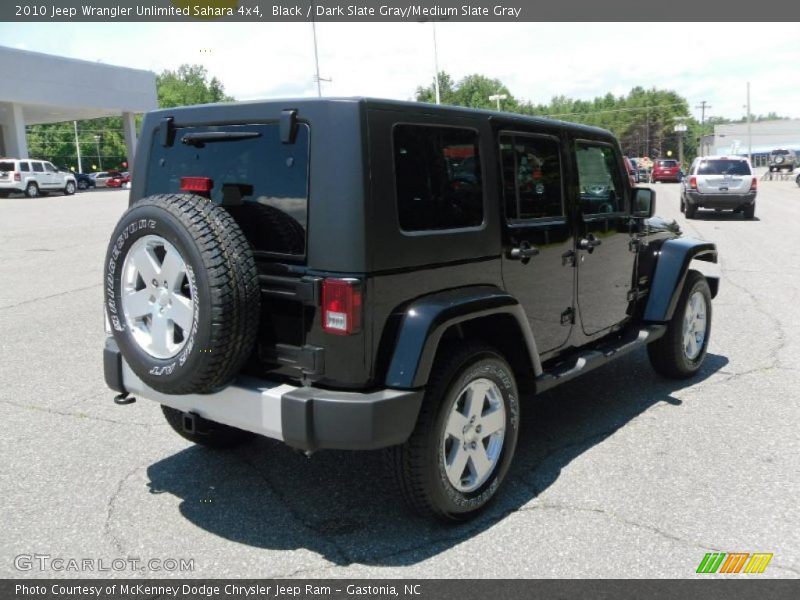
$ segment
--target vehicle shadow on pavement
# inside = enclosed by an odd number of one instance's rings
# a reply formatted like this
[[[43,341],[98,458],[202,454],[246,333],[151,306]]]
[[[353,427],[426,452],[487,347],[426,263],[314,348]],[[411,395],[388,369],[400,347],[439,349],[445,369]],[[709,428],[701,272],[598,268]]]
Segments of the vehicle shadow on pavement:
[[[644,412],[662,406],[664,410],[681,410],[682,402],[672,394],[702,381],[725,367],[729,359],[709,353],[699,375],[688,381],[660,379],[650,368],[645,351],[640,351],[535,398],[522,400],[522,424],[515,459],[499,497],[477,520],[461,525],[438,524],[411,514],[404,508],[380,452],[321,451],[309,459],[276,441],[260,438],[234,451],[217,452],[193,446],[148,467],[150,493],[167,493],[181,499],[180,513],[196,526],[225,539],[257,548],[276,550],[308,549],[337,565],[360,564],[387,566],[411,566],[484,532],[510,514],[529,505],[561,476],[563,469],[577,457],[596,446]]]

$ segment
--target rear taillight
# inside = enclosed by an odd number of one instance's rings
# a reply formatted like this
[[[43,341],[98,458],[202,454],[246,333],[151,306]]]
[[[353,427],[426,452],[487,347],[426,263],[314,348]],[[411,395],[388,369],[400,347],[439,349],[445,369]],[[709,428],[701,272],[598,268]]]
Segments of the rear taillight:
[[[21,181],[21,173],[19,172],[15,172],[14,175],[14,180],[18,182]]]
[[[212,178],[202,177],[181,177],[180,182],[180,190],[184,192],[190,192],[202,194],[208,194],[214,186]]]
[[[327,333],[338,335],[349,335],[357,333],[361,330],[362,308],[362,302],[361,281],[354,279],[328,279],[322,281],[322,329]]]
[[[756,177],[752,177],[750,189],[752,191],[756,191],[757,189],[757,179]]]
[[[691,189],[697,189],[697,179],[695,176],[691,176],[689,180],[689,184]]]

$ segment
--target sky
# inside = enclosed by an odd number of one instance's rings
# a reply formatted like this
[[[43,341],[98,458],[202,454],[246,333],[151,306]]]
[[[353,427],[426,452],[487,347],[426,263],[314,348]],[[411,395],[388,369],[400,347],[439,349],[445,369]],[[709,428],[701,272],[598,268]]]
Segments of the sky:
[[[457,80],[473,72],[500,79],[517,98],[545,104],[556,94],[584,100],[608,93],[623,95],[636,86],[674,90],[689,100],[693,115],[700,119],[700,110],[693,108],[705,100],[710,107],[705,114],[737,119],[746,114],[746,82],[751,82],[751,110],[753,114],[775,113],[800,119],[800,48],[796,23],[475,23],[439,22],[436,26],[439,67]],[[182,63],[202,64],[224,84],[226,92],[239,100],[316,95],[312,27],[307,23],[0,23],[0,45],[110,64],[159,71],[176,68]],[[411,100],[417,86],[432,83],[434,70],[432,23],[409,23],[320,23],[316,24],[321,76],[332,80],[322,84],[323,96],[368,96]]]

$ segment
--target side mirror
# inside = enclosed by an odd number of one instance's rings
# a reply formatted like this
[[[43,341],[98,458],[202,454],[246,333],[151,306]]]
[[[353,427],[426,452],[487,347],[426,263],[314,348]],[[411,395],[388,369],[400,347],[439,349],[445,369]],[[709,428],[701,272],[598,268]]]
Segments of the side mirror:
[[[641,218],[650,218],[654,216],[656,204],[656,195],[655,191],[649,188],[634,188],[633,211],[633,216]]]

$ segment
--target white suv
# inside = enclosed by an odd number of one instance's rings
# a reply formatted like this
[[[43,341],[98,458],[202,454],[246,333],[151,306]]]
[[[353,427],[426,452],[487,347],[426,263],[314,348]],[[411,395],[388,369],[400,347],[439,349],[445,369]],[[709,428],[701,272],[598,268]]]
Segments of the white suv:
[[[76,177],[70,172],[59,170],[51,163],[46,161],[27,159],[0,158],[0,197],[6,197],[13,192],[22,193],[29,197],[35,197],[44,192],[59,192],[69,195],[74,194],[77,188]]]

